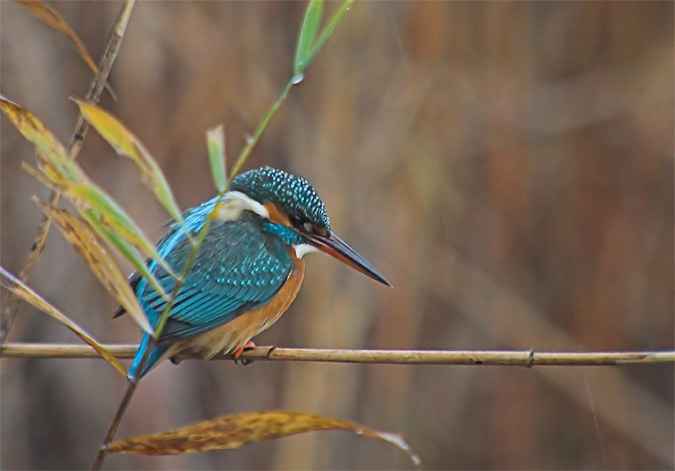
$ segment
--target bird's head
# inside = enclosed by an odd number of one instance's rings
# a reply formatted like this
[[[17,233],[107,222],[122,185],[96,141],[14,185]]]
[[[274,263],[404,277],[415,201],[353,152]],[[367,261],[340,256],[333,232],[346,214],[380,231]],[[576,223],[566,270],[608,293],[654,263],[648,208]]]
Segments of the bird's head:
[[[374,267],[348,245],[332,232],[329,218],[324,204],[314,189],[306,179],[271,167],[263,167],[240,174],[233,180],[226,198],[226,206],[228,201],[235,204],[240,214],[242,210],[252,211],[265,219],[265,230],[277,234],[293,247],[297,255],[300,259],[309,252],[322,251],[330,255],[375,280],[388,286],[392,286]]]

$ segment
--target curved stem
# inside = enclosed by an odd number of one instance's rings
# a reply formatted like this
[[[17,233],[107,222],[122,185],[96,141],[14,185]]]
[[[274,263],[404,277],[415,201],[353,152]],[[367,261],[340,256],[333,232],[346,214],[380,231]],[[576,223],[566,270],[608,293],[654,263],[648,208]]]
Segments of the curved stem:
[[[241,151],[230,173],[230,177],[228,179],[228,184],[231,183],[232,179],[236,176],[258,142],[262,134],[273,117],[281,105],[285,100],[292,87],[297,83],[299,83],[297,77],[292,77],[285,86],[275,102],[268,111],[255,130],[253,135],[247,138],[247,142],[245,146]]]

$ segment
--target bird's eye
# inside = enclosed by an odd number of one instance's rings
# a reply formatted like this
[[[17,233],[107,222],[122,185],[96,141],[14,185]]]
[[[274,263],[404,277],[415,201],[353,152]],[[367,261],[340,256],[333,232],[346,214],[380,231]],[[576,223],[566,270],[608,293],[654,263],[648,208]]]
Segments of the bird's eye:
[[[312,223],[308,222],[305,222],[303,225],[303,229],[308,233],[314,233],[315,231],[315,227]]]

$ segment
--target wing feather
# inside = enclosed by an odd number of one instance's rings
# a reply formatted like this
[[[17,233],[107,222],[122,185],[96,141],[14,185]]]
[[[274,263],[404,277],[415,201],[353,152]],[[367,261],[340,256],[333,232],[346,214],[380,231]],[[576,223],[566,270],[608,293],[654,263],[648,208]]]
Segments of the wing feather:
[[[195,336],[230,321],[247,311],[264,305],[276,295],[295,268],[288,250],[279,238],[261,231],[259,227],[259,216],[245,212],[237,221],[215,222],[210,229],[179,294],[176,299],[159,342],[170,342]],[[159,251],[177,272],[182,272],[191,249],[191,244],[174,229],[159,244]],[[165,302],[144,279],[138,284],[137,294],[151,321],[156,323],[165,306]],[[156,264],[153,268],[164,289],[168,292],[173,291],[174,281]]]

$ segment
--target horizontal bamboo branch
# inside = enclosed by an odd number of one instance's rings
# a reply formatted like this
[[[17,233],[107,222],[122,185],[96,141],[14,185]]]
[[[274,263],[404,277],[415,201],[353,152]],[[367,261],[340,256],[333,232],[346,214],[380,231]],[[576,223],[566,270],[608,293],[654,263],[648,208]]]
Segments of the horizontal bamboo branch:
[[[354,350],[256,347],[242,353],[242,358],[249,360],[298,361],[358,363],[403,364],[483,365],[542,366],[597,366],[666,363],[675,363],[675,351],[588,352],[537,352],[533,350],[513,351],[455,351],[433,350]],[[17,343],[0,344],[0,356],[18,358],[100,358],[92,348],[86,345],[71,344]],[[118,359],[129,359],[134,357],[138,346],[130,344],[113,344],[102,346]],[[179,360],[201,358],[196,355],[181,354]],[[213,358],[220,360],[232,360],[231,356],[220,355]]]

